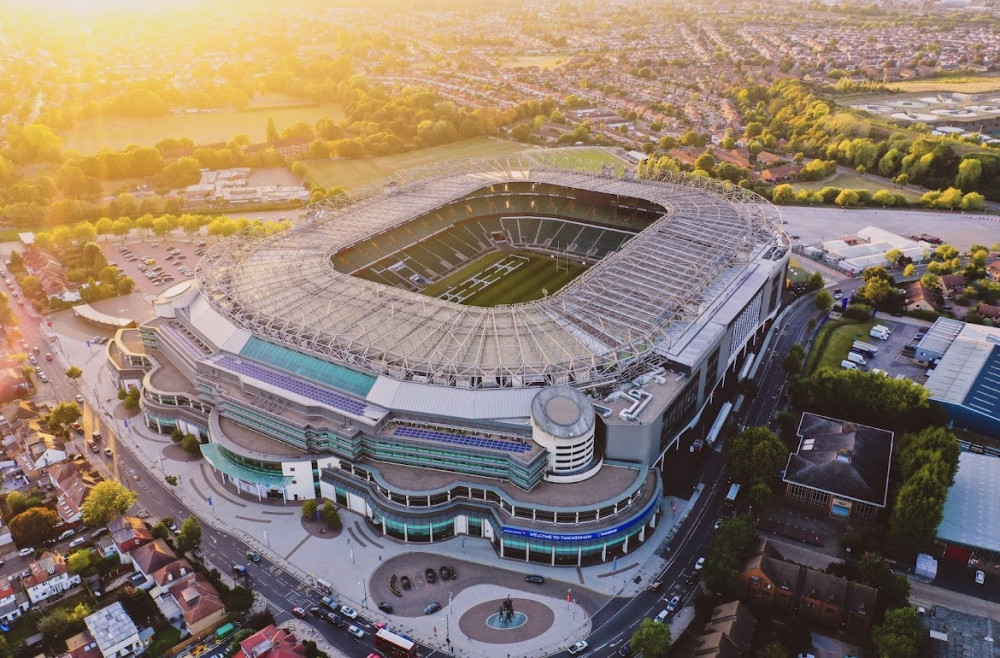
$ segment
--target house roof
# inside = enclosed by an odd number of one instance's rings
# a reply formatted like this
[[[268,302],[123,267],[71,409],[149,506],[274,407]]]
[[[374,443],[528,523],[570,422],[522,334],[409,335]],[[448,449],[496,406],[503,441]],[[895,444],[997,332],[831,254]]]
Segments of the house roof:
[[[149,575],[154,573],[178,559],[163,539],[157,539],[152,542],[139,547],[135,549],[131,552],[131,556],[138,569],[143,573]]]
[[[169,563],[157,570],[152,575],[153,579],[161,586],[181,580],[190,576],[195,572],[190,564],[186,559],[180,558]]]
[[[711,618],[695,641],[697,646],[692,654],[697,657],[708,657],[727,658],[731,656],[735,658],[745,655],[753,640],[756,620],[746,605],[738,601],[734,601],[715,607]]]
[[[277,629],[273,624],[266,627],[239,644],[244,656],[248,658],[297,658],[305,655],[305,647],[295,637],[292,633],[283,629]]]
[[[51,578],[55,578],[67,573],[68,569],[61,554],[45,551],[38,559],[31,562],[29,567],[31,574],[26,578],[22,579],[22,586],[27,589],[46,582]]]
[[[809,413],[804,413],[798,431],[800,442],[797,451],[790,455],[783,480],[788,483],[826,492],[841,497],[882,507],[886,506],[893,437],[893,432]]]
[[[185,621],[189,625],[194,625],[203,619],[216,613],[225,607],[219,595],[205,577],[197,573],[193,577],[177,583],[168,589],[180,607]]]
[[[119,548],[129,541],[136,541],[143,543],[152,541],[152,535],[150,531],[146,526],[142,519],[135,517],[118,516],[109,522],[108,526],[111,538]]]

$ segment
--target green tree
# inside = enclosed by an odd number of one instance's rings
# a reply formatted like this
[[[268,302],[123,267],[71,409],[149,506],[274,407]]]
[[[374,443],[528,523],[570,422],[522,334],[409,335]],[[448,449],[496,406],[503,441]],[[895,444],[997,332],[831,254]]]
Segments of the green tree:
[[[631,639],[632,652],[651,658],[665,658],[668,654],[672,640],[669,626],[665,623],[644,617],[637,629],[633,633]]]
[[[82,375],[82,371],[79,367],[73,366],[69,366],[65,372],[66,376],[70,379],[75,383]]]
[[[982,162],[974,157],[970,157],[963,160],[959,163],[957,175],[954,180],[954,187],[963,190],[971,191],[976,189],[979,183],[982,172]]]
[[[790,349],[788,353],[782,362],[783,369],[790,374],[798,374],[801,370],[806,354],[804,348],[799,344],[794,344]]]
[[[885,253],[885,258],[887,262],[889,267],[896,266],[899,262],[903,255],[902,251],[894,247]]]
[[[814,299],[814,305],[820,312],[825,313],[829,311],[832,307],[834,302],[832,295],[826,290],[819,291]]]
[[[201,456],[201,443],[198,437],[192,434],[187,434],[184,438],[181,444],[183,449],[190,454],[197,456]]]
[[[820,290],[824,287],[825,283],[823,276],[820,272],[814,272],[810,277],[807,284],[807,290],[812,291],[816,291]]]
[[[322,519],[326,526],[332,530],[336,531],[341,529],[342,523],[335,505],[333,502],[328,500],[324,502],[320,512]]]
[[[872,640],[875,646],[879,658],[916,658],[919,654],[927,636],[927,632],[921,623],[917,611],[913,608],[908,606],[889,610],[886,614],[884,622],[872,629]]]
[[[82,413],[76,402],[61,402],[54,407],[48,416],[50,426],[59,426],[66,427],[80,419]]]
[[[53,510],[43,507],[33,507],[14,517],[9,524],[11,535],[15,543],[20,547],[36,547],[57,536],[56,528],[60,522],[58,514]]]
[[[788,204],[794,200],[794,191],[791,185],[787,184],[780,184],[775,187],[772,193],[772,202],[776,204]]]
[[[235,586],[225,597],[225,604],[228,610],[233,614],[240,615],[252,608],[255,597],[254,593],[251,589],[241,586]]]
[[[768,483],[780,470],[787,460],[788,450],[778,437],[766,427],[752,427],[746,429],[728,443],[726,451],[726,469],[733,481],[748,486],[759,482]]]
[[[913,263],[909,263],[904,267],[903,274],[904,277],[909,278],[913,276],[915,272],[915,266]]]
[[[124,513],[138,500],[138,494],[115,481],[107,480],[96,484],[81,505],[82,518],[85,523],[93,527],[106,525],[114,517]]]
[[[68,556],[67,561],[67,566],[72,573],[78,574],[82,573],[88,569],[92,562],[93,553],[91,549],[86,548],[75,551]]]
[[[139,402],[141,393],[138,387],[133,387],[128,390],[123,399],[125,409],[130,412],[134,412],[138,411],[140,407]]]
[[[859,195],[857,191],[849,189],[842,189],[836,197],[835,201],[836,205],[843,207],[852,207],[858,205],[859,201]]]
[[[936,536],[936,531],[943,517],[943,506],[947,489],[931,469],[933,465],[928,465],[906,481],[900,488],[896,496],[890,519],[886,545],[891,554],[905,558],[911,558],[930,547]]]
[[[708,588],[725,596],[734,596],[738,593],[739,583],[739,576],[742,570],[744,554],[756,537],[756,524],[749,516],[741,516],[724,520],[716,532],[711,543],[702,573],[703,581]]]
[[[789,654],[787,648],[779,641],[774,641],[761,648],[756,654],[756,658],[788,658]]]
[[[29,508],[28,497],[20,491],[14,490],[7,494],[4,500],[12,516],[16,516]]]
[[[179,551],[187,553],[197,549],[200,545],[202,537],[202,528],[195,517],[191,516],[184,520],[182,524],[176,540],[176,546]]]
[[[319,508],[318,501],[314,499],[309,499],[304,502],[301,509],[302,517],[309,521],[315,521],[318,508]]]
[[[882,278],[873,278],[858,289],[858,294],[866,300],[877,306],[882,304],[889,300],[894,293],[895,289],[893,285],[887,280]]]

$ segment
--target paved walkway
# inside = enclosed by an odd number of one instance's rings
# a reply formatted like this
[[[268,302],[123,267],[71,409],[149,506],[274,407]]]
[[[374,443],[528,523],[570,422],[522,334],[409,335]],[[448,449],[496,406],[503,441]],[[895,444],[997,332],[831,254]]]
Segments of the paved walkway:
[[[171,491],[204,522],[236,535],[262,553],[268,554],[309,585],[321,578],[333,584],[340,600],[352,605],[373,621],[384,621],[422,643],[447,651],[462,656],[492,658],[499,655],[540,656],[555,652],[590,634],[590,617],[614,596],[632,596],[658,577],[666,564],[656,551],[677,532],[694,499],[664,498],[659,524],[647,542],[632,553],[609,564],[579,568],[547,566],[500,559],[487,540],[461,536],[429,545],[405,544],[378,534],[362,517],[341,509],[344,528],[338,535],[320,535],[302,521],[298,503],[263,501],[238,495],[218,477],[204,460],[190,460],[166,437],[145,428],[139,415],[131,419],[118,401],[103,351],[71,338],[59,338],[59,346],[68,361],[84,369],[80,388],[108,426],[126,443],[154,477],[177,475],[180,483]],[[386,593],[386,575],[394,567],[415,577],[418,565],[455,564],[459,578],[426,591],[415,590],[394,615],[388,617],[376,609],[380,600],[401,604]],[[530,622],[528,640],[513,632],[502,648],[495,643],[496,635],[475,633],[479,610],[496,609],[509,594],[516,601],[527,601],[543,620]],[[444,609],[426,617],[421,604],[431,593]],[[547,579],[543,587],[524,582],[524,574],[538,573]],[[270,602],[281,610],[289,607],[286,601]]]

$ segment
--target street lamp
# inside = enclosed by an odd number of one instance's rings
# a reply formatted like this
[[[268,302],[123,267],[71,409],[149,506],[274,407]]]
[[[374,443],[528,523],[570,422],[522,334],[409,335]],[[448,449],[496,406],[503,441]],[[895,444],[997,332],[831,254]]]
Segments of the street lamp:
[[[368,599],[366,582],[363,578],[359,583],[363,585],[364,596],[362,600],[362,606],[367,609],[367,597]]]

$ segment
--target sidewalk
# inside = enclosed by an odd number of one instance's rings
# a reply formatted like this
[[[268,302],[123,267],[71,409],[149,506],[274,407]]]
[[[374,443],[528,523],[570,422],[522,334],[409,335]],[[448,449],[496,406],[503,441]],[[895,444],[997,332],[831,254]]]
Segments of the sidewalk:
[[[662,515],[647,541],[633,552],[606,564],[579,568],[550,566],[500,559],[487,539],[459,537],[432,544],[404,544],[372,532],[365,518],[341,509],[344,530],[336,537],[312,536],[303,528],[298,503],[260,502],[223,486],[205,460],[182,461],[171,440],[146,428],[139,415],[131,419],[119,402],[101,351],[91,352],[76,341],[64,339],[60,347],[85,370],[81,387],[101,418],[114,430],[155,478],[178,475],[179,485],[169,489],[204,523],[226,531],[270,557],[311,588],[319,577],[333,584],[338,599],[356,608],[373,621],[384,621],[426,645],[446,651],[446,634],[453,654],[485,658],[508,653],[512,656],[541,656],[557,651],[590,634],[590,617],[613,597],[635,595],[662,572],[667,562],[656,553],[674,535],[700,494],[700,490],[689,500],[666,496],[661,504]],[[530,590],[479,584],[464,587],[461,580],[454,583],[452,603],[436,615],[412,617],[386,616],[377,610],[377,600],[364,600],[371,589],[368,580],[380,564],[402,554],[422,553],[444,557],[458,564],[466,562],[512,573],[523,582],[523,573],[539,573],[548,580],[565,583],[568,590],[578,592],[571,602],[541,595]],[[511,593],[515,598],[539,600],[555,614],[549,628],[529,641],[492,646],[463,634],[459,622],[463,613],[475,606],[502,599]],[[289,609],[288,601],[270,602],[277,609]],[[591,592],[585,597],[579,587]]]

